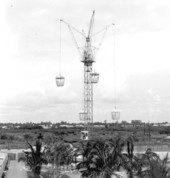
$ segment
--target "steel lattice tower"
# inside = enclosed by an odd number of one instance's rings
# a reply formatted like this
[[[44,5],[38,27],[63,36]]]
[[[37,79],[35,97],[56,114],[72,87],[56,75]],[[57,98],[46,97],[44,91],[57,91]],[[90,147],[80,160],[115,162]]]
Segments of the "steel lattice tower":
[[[86,40],[86,44],[84,50],[83,58],[82,62],[84,63],[84,116],[85,126],[87,130],[91,133],[93,133],[89,131],[93,131],[89,128],[93,128],[93,86],[92,75],[93,67],[94,57],[92,48],[91,43],[91,41],[89,37],[87,37]]]

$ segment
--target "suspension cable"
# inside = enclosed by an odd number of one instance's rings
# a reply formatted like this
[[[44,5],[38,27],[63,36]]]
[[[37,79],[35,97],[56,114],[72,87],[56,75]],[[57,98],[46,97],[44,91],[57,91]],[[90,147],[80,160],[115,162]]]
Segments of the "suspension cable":
[[[116,34],[116,28],[114,24],[114,28],[113,41],[113,46],[114,54],[113,58],[114,68],[114,72],[113,70],[114,74],[114,84],[115,82],[114,89],[114,98],[115,96],[114,102],[114,106],[116,110],[117,100],[117,96],[116,98],[117,92],[116,88],[117,90],[117,83],[116,68],[116,38],[115,40]]]
[[[60,22],[60,31],[59,44],[60,53],[59,51],[60,54],[59,59],[59,74],[61,77],[61,60],[62,56],[61,51],[61,20]]]

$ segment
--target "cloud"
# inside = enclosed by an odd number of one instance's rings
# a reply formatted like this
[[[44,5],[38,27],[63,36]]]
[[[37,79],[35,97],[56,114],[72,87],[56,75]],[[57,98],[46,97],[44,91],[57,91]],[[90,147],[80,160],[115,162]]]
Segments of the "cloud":
[[[100,93],[100,97],[94,97],[94,108],[95,114],[99,120],[103,118],[107,118],[110,122],[111,120],[110,112],[114,109],[116,103],[116,107],[121,110],[121,120],[129,121],[135,119],[140,119],[145,122],[149,120],[152,122],[160,122],[161,117],[161,121],[165,121],[169,119],[169,113],[170,115],[169,108],[170,104],[169,100],[170,98],[169,94],[170,86],[168,81],[170,80],[170,73],[167,69],[167,71],[161,71],[153,73],[149,75],[146,74],[134,75],[129,76],[125,81],[126,87],[124,91],[119,93],[119,89],[117,89],[117,93],[115,97],[113,92],[108,92]]]
[[[51,120],[55,122],[63,120],[72,121],[72,117],[75,121],[79,121],[78,117],[78,113],[81,109],[82,103],[81,89],[79,87],[77,91],[71,90],[68,92],[71,86],[67,86],[64,88],[57,88],[54,84],[55,88],[55,91],[52,84],[46,83],[42,87],[37,90],[33,90],[22,94],[17,96],[0,106],[1,113],[1,117],[11,119],[15,121],[23,121],[23,122],[27,120],[32,121]],[[144,121],[149,121],[147,120],[158,122],[161,116],[164,121],[168,119],[168,117],[170,102],[169,103],[170,96],[168,95],[170,88],[169,82],[170,78],[170,71],[166,71],[162,72],[158,72],[150,75],[137,75],[129,76],[125,81],[127,86],[121,94],[117,90],[118,95],[116,96],[117,100],[116,100],[118,109],[121,109],[121,120],[125,120],[129,121],[132,119],[140,119]],[[109,92],[100,93],[99,87],[96,86],[94,89],[94,121],[104,121],[105,119],[111,122],[111,111],[114,109],[115,105],[114,95],[109,95]],[[58,118],[57,120],[54,118]]]
[[[63,120],[67,120],[68,114],[67,116],[66,111],[71,112],[75,112],[75,108],[78,112],[80,109],[78,110],[80,104],[80,100],[76,93],[72,92],[63,91],[58,89],[59,90],[54,91],[53,89],[47,87],[46,89],[40,90],[42,89],[35,91],[35,90],[18,95],[7,102],[0,105],[1,119],[2,117],[4,122],[10,121],[10,119],[16,122],[26,122],[29,115],[29,121],[37,122],[43,120],[47,120],[52,119],[53,122],[55,122]],[[57,118],[58,114],[61,117],[56,120],[53,118]]]
[[[168,90],[170,89],[170,85],[168,84],[167,83],[170,78],[170,74],[168,70],[163,72],[159,72],[149,75],[151,76],[145,75],[129,77],[129,80],[127,81],[128,89],[122,96],[125,100],[125,105],[123,102],[119,104],[118,102],[118,104],[126,113],[129,109],[128,113],[129,117],[134,117],[147,121],[148,119],[152,121],[159,122],[161,117],[163,121],[169,120],[168,116],[169,110],[168,111],[169,106],[169,103],[167,98],[168,94]]]

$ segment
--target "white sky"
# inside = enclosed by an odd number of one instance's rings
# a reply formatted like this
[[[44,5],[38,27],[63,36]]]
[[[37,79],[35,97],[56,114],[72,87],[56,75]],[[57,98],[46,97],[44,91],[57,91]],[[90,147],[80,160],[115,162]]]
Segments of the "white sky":
[[[94,121],[102,121],[106,120],[111,123],[111,112],[114,107],[114,98],[117,97],[117,106],[121,111],[121,120],[129,121],[133,119],[140,119],[144,121],[149,121],[158,122],[169,121],[170,115],[170,52],[169,48],[170,44],[170,0],[164,0],[75,0],[71,1],[67,0],[2,0],[0,3],[0,46],[1,50],[0,57],[0,122],[34,122],[47,121],[58,122],[62,120],[70,122],[79,122],[78,114],[81,110],[83,105],[83,66],[80,60],[67,26],[62,25],[62,64],[61,62],[62,74],[66,79],[64,87],[58,89],[55,83],[55,78],[59,71],[59,19],[62,18],[74,26],[81,31],[83,29],[87,31],[92,11],[96,10],[95,19],[95,27],[96,31],[111,23],[116,23],[115,52],[115,59],[114,56],[114,29],[110,27],[98,54],[95,66],[96,71],[100,73],[100,80],[98,84],[94,86]],[[114,75],[114,58],[116,61],[116,78]],[[116,88],[117,92],[116,96],[114,95],[115,81],[115,77],[117,82]]]

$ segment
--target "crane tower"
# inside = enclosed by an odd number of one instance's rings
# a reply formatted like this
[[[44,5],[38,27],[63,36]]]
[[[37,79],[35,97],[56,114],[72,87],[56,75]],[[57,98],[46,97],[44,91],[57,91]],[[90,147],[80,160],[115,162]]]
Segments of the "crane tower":
[[[93,11],[92,17],[91,17],[89,29],[87,35],[83,32],[81,32],[71,25],[63,20],[60,20],[60,22],[62,22],[66,24],[67,25],[72,36],[77,49],[80,55],[81,59],[81,61],[84,65],[84,90],[83,94],[84,96],[83,111],[79,113],[79,116],[80,120],[84,122],[84,130],[90,134],[88,135],[92,135],[93,133],[93,84],[94,84],[98,83],[99,75],[99,74],[93,71],[93,64],[95,61],[95,57],[96,51],[100,48],[102,41],[109,26],[114,25],[114,24],[109,25],[99,31],[95,33],[93,33],[94,19],[95,11]],[[80,48],[78,44],[74,35],[73,31],[77,32],[78,33],[83,36],[85,40],[85,44],[83,48]],[[103,35],[97,47],[96,48],[93,44],[92,46],[92,37],[103,32]]]
[[[94,57],[92,48],[91,43],[91,39],[89,35],[88,36],[86,39],[86,43],[83,56],[83,60],[82,61],[84,65],[84,114],[84,118],[82,118],[85,122],[87,128],[86,128],[90,133],[90,125],[92,129],[93,127],[93,80],[92,80],[94,76],[92,72],[93,72],[93,67]],[[81,116],[80,117],[81,119]]]

